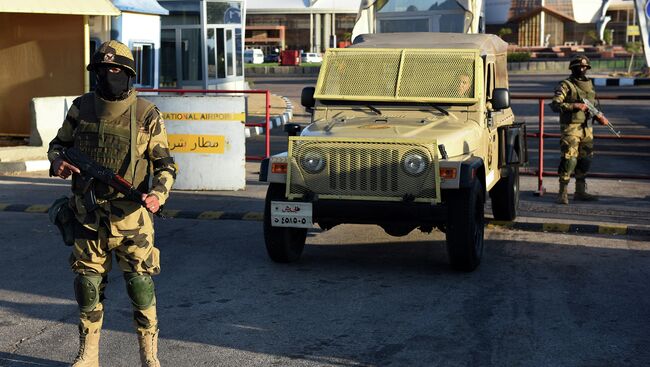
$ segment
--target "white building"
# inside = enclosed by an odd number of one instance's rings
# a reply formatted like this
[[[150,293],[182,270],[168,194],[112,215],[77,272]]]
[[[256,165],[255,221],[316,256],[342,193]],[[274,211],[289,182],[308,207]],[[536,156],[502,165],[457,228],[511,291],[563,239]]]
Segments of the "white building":
[[[121,11],[121,15],[112,17],[102,16],[90,17],[90,53],[94,52],[100,44],[112,39],[120,41],[130,48],[134,56],[136,67],[136,79],[133,85],[139,88],[159,88],[159,78],[161,27],[160,17],[169,13],[166,9],[160,6],[156,0],[112,0],[114,6]],[[90,85],[94,85],[95,81],[92,77]]]
[[[251,47],[260,48],[269,51],[275,48],[282,49],[288,48],[316,52],[320,52],[341,42],[350,41],[351,34],[362,0],[247,0],[246,45]]]

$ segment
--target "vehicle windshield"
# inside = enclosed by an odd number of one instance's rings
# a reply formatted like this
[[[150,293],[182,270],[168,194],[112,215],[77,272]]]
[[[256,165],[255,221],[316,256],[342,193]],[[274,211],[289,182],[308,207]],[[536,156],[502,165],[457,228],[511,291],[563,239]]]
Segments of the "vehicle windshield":
[[[358,48],[360,49],[340,49],[328,51],[318,81],[315,95],[316,99],[350,100],[372,102],[411,102],[451,103],[476,103],[475,80],[476,55],[471,51],[406,49],[384,50]]]

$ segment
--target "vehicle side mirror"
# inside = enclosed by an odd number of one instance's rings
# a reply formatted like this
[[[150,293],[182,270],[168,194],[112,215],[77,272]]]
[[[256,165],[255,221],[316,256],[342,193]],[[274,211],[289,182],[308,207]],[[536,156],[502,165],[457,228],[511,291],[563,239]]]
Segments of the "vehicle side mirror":
[[[313,108],[315,105],[314,92],[315,94],[315,87],[306,87],[302,89],[301,98],[301,105],[307,108]]]
[[[289,136],[298,136],[301,130],[301,126],[299,124],[291,123],[289,124],[284,125],[284,130],[287,134]]]
[[[509,108],[510,106],[510,96],[508,88],[495,88],[492,93],[492,98],[491,100],[492,108],[497,111]]]

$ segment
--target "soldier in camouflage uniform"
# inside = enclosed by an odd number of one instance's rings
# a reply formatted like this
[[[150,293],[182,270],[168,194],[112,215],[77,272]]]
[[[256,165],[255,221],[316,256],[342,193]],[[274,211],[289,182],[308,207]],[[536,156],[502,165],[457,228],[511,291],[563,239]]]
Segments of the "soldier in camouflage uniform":
[[[555,90],[555,94],[551,106],[554,112],[560,112],[560,122],[562,135],[560,142],[562,155],[558,170],[559,178],[559,194],[557,202],[561,204],[568,204],[568,185],[571,175],[575,170],[576,186],[574,200],[592,201],[598,198],[586,192],[586,175],[589,169],[593,155],[593,134],[592,121],[596,120],[603,125],[608,125],[608,119],[602,114],[595,116],[589,116],[587,107],[583,102],[583,98],[589,100],[594,106],[598,106],[595,89],[592,82],[586,75],[586,71],[591,68],[588,58],[584,56],[576,56],[570,63],[571,76],[559,83]]]
[[[111,266],[113,252],[124,275],[128,294],[133,306],[133,314],[139,343],[142,366],[159,366],[157,351],[158,324],[156,313],[156,301],[152,276],[160,272],[159,251],[154,245],[153,213],[157,212],[167,199],[178,170],[169,152],[166,132],[162,117],[155,105],[137,96],[132,86],[135,73],[133,56],[127,46],[115,40],[101,44],[87,68],[97,74],[97,89],[74,100],[56,137],[50,142],[48,156],[51,163],[51,175],[65,179],[72,174],[72,197],[68,204],[75,214],[74,229],[74,243],[70,260],[72,271],[77,274],[74,284],[75,294],[80,310],[80,347],[73,366],[78,367],[99,366],[99,337],[102,324],[104,291]],[[62,149],[73,146],[78,148],[100,164],[114,170],[142,192],[146,208],[125,198],[110,187],[100,182],[84,182],[78,168],[60,158]],[[97,205],[89,208],[84,199],[92,190],[97,198]]]

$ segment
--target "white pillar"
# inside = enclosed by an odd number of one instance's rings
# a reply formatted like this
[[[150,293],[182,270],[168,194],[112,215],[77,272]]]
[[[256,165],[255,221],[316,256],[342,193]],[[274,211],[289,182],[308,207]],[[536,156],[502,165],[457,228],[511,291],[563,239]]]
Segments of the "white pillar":
[[[544,40],[546,37],[546,27],[544,27],[544,24],[546,20],[546,14],[544,13],[544,9],[542,9],[542,10],[539,14],[539,45],[543,47],[544,47]],[[543,8],[545,2],[546,1],[542,0],[542,6]]]
[[[316,13],[318,14],[314,14],[315,20],[314,30],[315,32],[314,36],[315,44],[315,50],[316,52],[320,52],[322,51],[321,44],[321,14]]]
[[[309,52],[314,52],[314,17],[313,13],[310,13],[310,33],[309,40],[310,38]]]
[[[328,49],[330,46],[329,44],[331,32],[331,14],[323,14],[324,19],[323,20],[323,41],[324,49]]]

